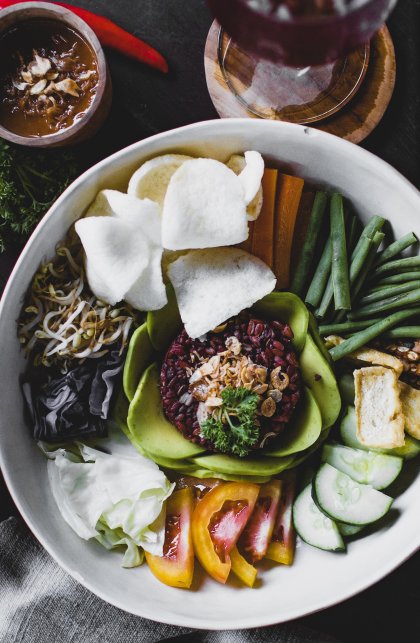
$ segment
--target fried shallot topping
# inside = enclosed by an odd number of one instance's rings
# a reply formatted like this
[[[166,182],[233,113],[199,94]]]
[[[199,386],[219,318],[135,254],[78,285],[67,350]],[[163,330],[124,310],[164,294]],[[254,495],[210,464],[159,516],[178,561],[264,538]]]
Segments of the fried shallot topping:
[[[276,404],[282,400],[282,391],[289,385],[289,379],[286,373],[282,372],[279,366],[270,373],[266,367],[253,363],[251,359],[242,353],[242,344],[235,336],[227,337],[225,342],[226,350],[210,357],[201,358],[198,366],[195,370],[189,369],[189,393],[200,403],[198,411],[202,420],[216,411],[223,403],[221,394],[224,389],[229,388],[236,389],[241,387],[259,396],[259,414],[268,418],[276,412]]]

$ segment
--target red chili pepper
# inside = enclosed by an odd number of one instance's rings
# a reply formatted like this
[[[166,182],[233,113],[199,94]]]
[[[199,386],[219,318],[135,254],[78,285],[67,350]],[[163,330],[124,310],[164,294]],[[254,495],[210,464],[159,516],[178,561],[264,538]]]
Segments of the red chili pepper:
[[[156,50],[145,42],[126,31],[109,19],[82,8],[68,4],[59,2],[51,2],[71,11],[82,19],[89,25],[103,45],[111,48],[131,58],[146,64],[163,72],[168,73],[168,64],[164,57]],[[25,0],[0,0],[0,9],[4,8],[25,2]]]

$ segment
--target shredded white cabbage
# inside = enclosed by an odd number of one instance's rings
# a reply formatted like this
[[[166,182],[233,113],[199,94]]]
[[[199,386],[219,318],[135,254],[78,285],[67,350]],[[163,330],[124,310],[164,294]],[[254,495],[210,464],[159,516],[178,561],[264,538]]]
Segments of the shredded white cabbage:
[[[83,539],[95,538],[108,549],[123,545],[127,547],[122,566],[131,567],[141,564],[144,550],[156,555],[162,555],[165,533],[165,501],[172,492],[174,487],[154,462],[136,452],[127,440],[117,442],[114,452],[108,453],[78,443],[80,458],[75,457],[74,453],[61,448],[49,453],[48,470],[51,489],[57,505],[63,518],[74,531]]]

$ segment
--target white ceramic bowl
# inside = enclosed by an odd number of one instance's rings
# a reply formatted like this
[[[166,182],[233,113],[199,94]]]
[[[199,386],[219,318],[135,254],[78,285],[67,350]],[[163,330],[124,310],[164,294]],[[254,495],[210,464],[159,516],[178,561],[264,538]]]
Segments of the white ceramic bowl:
[[[17,340],[15,325],[26,289],[41,260],[53,254],[55,245],[64,235],[70,224],[80,216],[101,188],[126,188],[129,175],[146,159],[166,152],[177,152],[227,159],[231,153],[254,149],[262,152],[266,161],[315,183],[336,189],[350,198],[362,218],[379,213],[391,220],[397,237],[411,230],[420,233],[420,194],[390,166],[359,147],[317,130],[279,122],[239,119],[199,123],[155,136],[124,149],[90,169],[69,187],[38,226],[17,263],[6,289],[0,308],[1,365],[0,386],[0,462],[7,484],[22,515],[37,538],[58,563],[76,579],[103,599],[131,613],[168,623],[207,629],[248,628],[286,621],[332,605],[353,595],[379,580],[415,552],[420,545],[420,476],[416,477],[394,504],[399,516],[393,523],[351,544],[347,554],[331,554],[303,545],[298,547],[293,567],[269,566],[262,572],[262,587],[252,590],[230,584],[223,586],[199,574],[193,591],[169,588],[157,581],[145,566],[132,570],[120,568],[120,555],[108,552],[95,542],[85,542],[76,536],[58,514],[49,489],[44,458],[31,439],[23,418],[23,405],[18,378],[26,366]]]

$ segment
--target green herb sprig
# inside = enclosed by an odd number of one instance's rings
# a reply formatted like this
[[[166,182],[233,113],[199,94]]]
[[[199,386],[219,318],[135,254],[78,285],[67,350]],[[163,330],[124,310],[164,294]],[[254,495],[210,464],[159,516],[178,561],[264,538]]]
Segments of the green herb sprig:
[[[10,144],[0,138],[0,252],[5,251],[7,243],[21,241],[30,234],[40,219],[51,206],[64,189],[69,185],[80,172],[73,154],[67,151],[57,150],[48,151],[44,150],[30,150],[23,147]]]
[[[223,404],[218,408],[216,416],[211,416],[200,425],[202,436],[212,442],[217,450],[223,453],[227,453],[241,457],[247,456],[259,437],[259,428],[257,420],[257,412],[259,399],[258,395],[242,387],[235,388],[227,387],[221,393]]]

